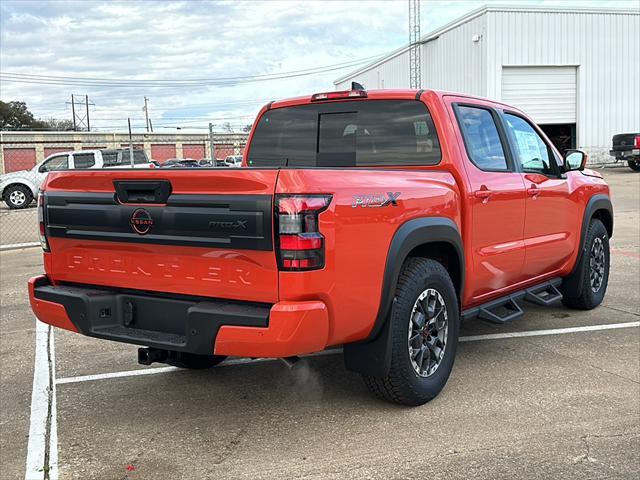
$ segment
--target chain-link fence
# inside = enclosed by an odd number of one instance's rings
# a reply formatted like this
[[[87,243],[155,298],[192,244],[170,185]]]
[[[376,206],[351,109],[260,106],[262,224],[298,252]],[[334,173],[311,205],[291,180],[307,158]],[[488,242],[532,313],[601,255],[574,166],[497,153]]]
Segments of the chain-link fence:
[[[0,140],[0,163],[2,170],[0,177],[0,250],[38,244],[36,198],[39,187],[49,172],[76,169],[86,169],[134,166],[138,168],[152,164],[159,169],[184,167],[201,168],[221,168],[237,166],[242,157],[246,143],[246,135],[233,134],[225,135],[177,135],[155,134],[134,135],[130,143],[128,135],[120,134],[56,133],[2,132]],[[131,161],[130,146],[133,151],[133,162]]]

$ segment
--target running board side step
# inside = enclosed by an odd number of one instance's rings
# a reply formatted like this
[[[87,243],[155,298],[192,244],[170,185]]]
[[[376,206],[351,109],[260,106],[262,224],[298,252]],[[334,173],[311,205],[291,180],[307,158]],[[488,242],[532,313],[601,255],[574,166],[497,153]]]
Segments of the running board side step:
[[[551,283],[545,284],[527,289],[524,299],[529,302],[543,306],[549,306],[561,301],[563,297],[561,292],[560,292],[555,284]]]
[[[485,321],[496,324],[506,324],[524,315],[524,312],[519,302],[523,300],[539,305],[546,306],[552,305],[562,299],[562,295],[557,287],[563,282],[560,278],[556,278],[535,286],[504,296],[481,305],[463,311],[461,316],[463,320],[478,318]]]

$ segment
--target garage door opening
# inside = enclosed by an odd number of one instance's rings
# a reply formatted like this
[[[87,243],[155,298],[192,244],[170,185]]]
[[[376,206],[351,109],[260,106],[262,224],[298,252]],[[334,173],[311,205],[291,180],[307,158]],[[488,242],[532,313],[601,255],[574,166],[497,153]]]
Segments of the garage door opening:
[[[561,153],[564,155],[567,149],[576,149],[576,123],[568,123],[566,124],[556,124],[538,125],[542,130]]]

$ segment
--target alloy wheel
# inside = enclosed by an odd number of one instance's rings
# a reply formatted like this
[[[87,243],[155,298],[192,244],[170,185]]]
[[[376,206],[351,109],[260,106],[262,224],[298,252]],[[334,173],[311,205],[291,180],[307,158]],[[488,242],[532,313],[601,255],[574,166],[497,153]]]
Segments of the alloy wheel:
[[[410,320],[408,339],[409,356],[415,372],[422,377],[428,377],[435,373],[443,358],[446,348],[448,333],[448,315],[443,296],[435,289],[431,288],[425,290],[420,294],[413,307]]]
[[[590,272],[589,274],[590,278],[590,285],[593,293],[597,293],[602,286],[604,280],[605,270],[605,263],[606,261],[604,244],[601,238],[597,237],[592,244],[589,260]]]

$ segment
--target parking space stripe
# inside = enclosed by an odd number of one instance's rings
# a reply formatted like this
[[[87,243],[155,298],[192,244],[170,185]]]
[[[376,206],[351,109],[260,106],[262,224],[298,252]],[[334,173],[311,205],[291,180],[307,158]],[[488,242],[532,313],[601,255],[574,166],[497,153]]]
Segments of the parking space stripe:
[[[126,377],[155,374],[164,373],[175,371],[185,371],[184,369],[170,366],[166,367],[157,367],[151,368],[117,372],[61,378],[56,380],[57,385],[83,382]],[[278,359],[268,358],[259,358],[255,359],[247,358],[235,358],[221,364],[219,367],[278,361]],[[332,349],[304,356],[305,358],[319,356],[341,353],[342,349]]]
[[[554,335],[593,331],[640,327],[640,321],[621,323],[552,329],[478,335],[466,336],[460,337],[459,342],[465,342],[539,336]],[[185,370],[175,367],[158,367],[151,368],[117,372],[61,378],[56,380],[57,385],[78,383],[116,378],[120,378],[146,375],[150,375]],[[253,359],[245,358],[238,358],[225,362],[216,368],[252,363],[273,362],[279,359],[265,358]],[[305,356],[305,358],[319,356],[336,354],[341,353],[342,349],[332,349]]]
[[[511,338],[526,337],[554,335],[583,332],[639,327],[640,321],[629,322],[600,325],[593,325],[578,327],[570,327],[554,329],[526,331],[506,333],[478,335],[461,337],[458,341],[462,342],[466,342],[484,340],[491,340]]]
[[[52,328],[36,319],[36,344],[29,433],[25,476],[25,480],[58,480],[58,471],[56,406],[55,371],[55,356],[54,337]]]

